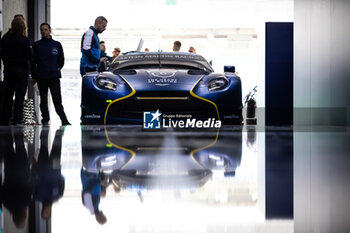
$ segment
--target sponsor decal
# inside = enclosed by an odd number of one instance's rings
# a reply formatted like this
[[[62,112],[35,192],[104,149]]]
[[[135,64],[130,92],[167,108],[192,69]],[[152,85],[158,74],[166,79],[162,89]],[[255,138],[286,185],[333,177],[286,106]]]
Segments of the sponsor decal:
[[[221,128],[221,121],[214,118],[209,118],[205,120],[197,120],[196,118],[192,118],[192,115],[188,114],[161,114],[158,109],[156,112],[144,112],[143,124],[143,128],[148,129],[172,128]]]
[[[148,83],[152,84],[153,82],[156,86],[158,84],[162,84],[169,85],[175,83],[177,83],[177,79],[173,78],[149,78],[148,81]]]
[[[101,115],[98,115],[93,114],[89,115],[84,115],[84,118],[87,119],[100,119],[101,117]]]
[[[131,55],[133,54],[128,54],[126,55],[121,55],[118,57],[118,61],[122,61],[129,60],[127,61],[138,60],[143,60],[141,61],[150,60],[156,60],[160,59],[169,60],[174,60],[201,61],[205,61],[204,57],[191,55],[182,54],[184,55],[176,54],[137,54]]]
[[[58,48],[54,47],[52,47],[51,51],[52,49],[52,55],[58,55]]]
[[[159,71],[155,72],[149,72],[149,75],[153,77],[148,79],[148,83],[153,84],[160,86],[166,86],[172,84],[177,83],[177,79],[175,78],[174,77],[176,73],[175,72],[165,71]]]

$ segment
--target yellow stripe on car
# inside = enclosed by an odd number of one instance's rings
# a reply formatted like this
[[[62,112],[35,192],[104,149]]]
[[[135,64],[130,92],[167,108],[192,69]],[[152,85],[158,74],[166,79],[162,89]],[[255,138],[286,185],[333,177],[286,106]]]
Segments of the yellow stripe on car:
[[[116,99],[110,102],[106,109],[104,119],[104,123],[106,126],[107,115],[110,105],[114,103],[130,97],[134,95],[136,92],[135,90],[125,78],[121,75],[120,76],[129,86],[132,90],[132,92],[126,96],[119,98]]]
[[[204,76],[205,75],[202,75],[192,88],[190,91],[190,94],[194,97],[207,102],[211,104],[215,107],[218,119],[219,121],[220,119],[219,112],[216,104],[213,102],[209,100],[199,96],[194,93],[193,90],[196,86],[201,80]],[[193,150],[190,153],[190,157],[191,157],[193,161],[195,161],[200,168],[204,168],[203,167],[193,156],[195,153],[199,151],[210,147],[216,144],[217,140],[218,140],[219,130],[220,129],[218,129],[215,140],[210,144],[206,146]]]
[[[193,90],[195,87],[201,80],[204,76],[203,74],[194,85],[190,91],[190,94],[194,97],[207,102],[211,104],[215,107],[218,119],[219,121],[220,119],[219,112],[217,106],[214,102],[199,96],[194,93]]]

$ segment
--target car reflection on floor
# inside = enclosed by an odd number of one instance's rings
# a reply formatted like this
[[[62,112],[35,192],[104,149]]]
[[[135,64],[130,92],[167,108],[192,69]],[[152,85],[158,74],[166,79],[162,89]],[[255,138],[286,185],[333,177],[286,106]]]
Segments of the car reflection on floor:
[[[82,153],[83,161],[81,175],[83,187],[83,203],[95,216],[97,221],[102,224],[107,220],[100,216],[104,214],[99,208],[100,197],[105,194],[107,186],[112,185],[115,192],[126,190],[133,191],[138,195],[140,202],[144,201],[143,192],[151,190],[171,190],[175,196],[181,195],[181,190],[192,190],[202,187],[212,176],[213,172],[220,172],[225,177],[234,177],[236,169],[240,165],[242,153],[242,133],[241,128],[234,133],[224,136],[219,130],[193,131],[189,132],[165,131],[145,131],[137,129],[127,130],[116,127],[82,127]]]

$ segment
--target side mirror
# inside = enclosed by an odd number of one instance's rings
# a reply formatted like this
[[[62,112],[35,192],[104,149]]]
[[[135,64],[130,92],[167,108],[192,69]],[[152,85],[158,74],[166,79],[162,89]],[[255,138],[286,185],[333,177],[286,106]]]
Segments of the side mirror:
[[[225,74],[226,72],[235,73],[235,66],[224,66],[224,70]]]

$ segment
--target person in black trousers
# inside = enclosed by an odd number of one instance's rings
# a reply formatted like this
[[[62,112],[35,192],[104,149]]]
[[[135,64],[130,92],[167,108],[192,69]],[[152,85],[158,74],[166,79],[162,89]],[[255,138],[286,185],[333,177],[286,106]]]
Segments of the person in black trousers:
[[[42,119],[41,123],[45,125],[49,124],[50,118],[48,107],[48,89],[50,89],[51,94],[54,105],[56,112],[60,118],[62,125],[70,125],[69,121],[68,121],[62,104],[61,89],[60,81],[61,75],[61,70],[64,65],[64,56],[63,49],[61,43],[52,39],[51,34],[51,26],[47,23],[42,23],[40,27],[40,31],[42,36],[42,39],[34,43],[33,47],[35,58],[35,68],[34,70],[32,84],[38,83],[38,85],[40,96],[40,108],[42,115]]]
[[[9,124],[10,121],[13,103],[13,96],[15,93],[15,98],[13,110],[13,125],[21,124],[22,121],[23,105],[28,83],[28,78],[30,71],[30,63],[34,60],[31,43],[27,36],[27,31],[25,23],[20,17],[16,17],[11,24],[11,30],[3,36],[1,41],[2,47],[1,55],[4,65],[4,80],[6,84],[5,102],[3,109],[3,117],[5,124]]]

